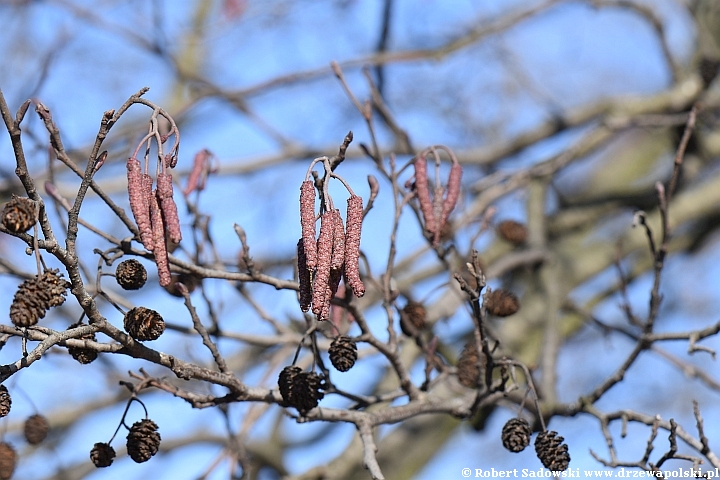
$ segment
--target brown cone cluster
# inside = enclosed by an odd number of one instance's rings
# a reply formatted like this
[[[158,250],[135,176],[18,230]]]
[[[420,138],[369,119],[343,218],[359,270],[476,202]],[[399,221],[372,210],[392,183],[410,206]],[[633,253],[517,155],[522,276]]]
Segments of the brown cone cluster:
[[[426,319],[427,313],[425,307],[420,303],[412,301],[409,301],[402,309],[400,317],[400,326],[403,333],[408,336],[412,337],[419,331],[425,329],[426,325]]]
[[[506,290],[498,289],[499,290],[494,290],[485,296],[484,302],[488,312],[493,315],[501,317],[512,315],[518,311],[520,307],[519,299],[512,293]]]
[[[301,184],[300,205],[300,212],[302,236],[298,242],[297,251],[300,300],[301,311],[307,312],[312,306],[312,312],[321,320],[329,320],[331,300],[337,293],[342,277],[356,296],[361,297],[365,294],[365,287],[360,277],[359,268],[360,243],[363,214],[363,199],[356,195],[351,195],[348,199],[346,222],[345,227],[338,209],[327,209],[320,217],[321,222],[319,235],[316,240],[315,189],[314,183],[309,179]],[[325,199],[326,205],[332,205],[332,199]]]
[[[103,468],[108,467],[112,464],[115,457],[116,457],[116,453],[113,447],[107,443],[98,442],[94,444],[93,448],[91,449],[90,456],[92,463],[98,468]]]
[[[300,414],[304,416],[311,410],[317,406],[319,402],[324,396],[322,391],[325,387],[323,379],[316,372],[303,372],[299,367],[293,366],[287,366],[279,373],[278,384],[281,395],[286,405],[297,409]]]
[[[132,338],[138,341],[149,341],[156,340],[165,331],[165,323],[162,317],[157,311],[143,307],[135,307],[125,314],[124,321],[124,328]]]
[[[501,238],[517,246],[523,245],[527,240],[528,233],[527,228],[524,224],[513,220],[506,220],[501,222],[497,225],[496,229]]]
[[[156,423],[149,419],[144,419],[134,423],[131,427],[127,437],[127,450],[130,457],[137,463],[142,463],[147,461],[158,452],[161,437],[158,431],[158,427]]]
[[[481,373],[478,363],[479,355],[474,340],[471,340],[466,343],[458,360],[457,367],[457,373],[459,382],[463,385],[469,388],[477,388]]]
[[[24,281],[17,290],[10,308],[10,318],[13,324],[19,327],[28,327],[37,324],[39,319],[43,318],[48,310],[52,307],[58,306],[64,303],[70,283],[62,278],[63,274],[58,274],[59,270],[55,269],[48,269],[40,276]]]
[[[42,415],[38,414],[34,414],[27,418],[24,424],[24,435],[28,443],[32,445],[38,445],[47,437],[50,427],[50,426],[46,418]]]
[[[0,442],[0,480],[9,480],[12,476],[16,467],[18,458],[15,450],[12,445],[6,442]]]
[[[68,347],[68,353],[77,361],[81,364],[88,364],[93,362],[98,356],[98,352],[92,349],[80,347]],[[81,340],[87,340],[96,341],[96,337],[94,333],[91,333],[78,338]],[[76,323],[69,326],[68,330],[79,327],[83,323]]]
[[[522,418],[511,418],[504,426],[502,430],[501,436],[503,447],[512,452],[517,453],[523,450],[529,445],[532,431],[528,422]]]
[[[353,367],[357,359],[357,347],[355,342],[349,337],[345,335],[340,335],[334,339],[328,351],[332,365],[340,372],[345,372]]]
[[[0,384],[0,417],[4,417],[8,415],[11,409],[12,400],[7,388],[5,385]]]
[[[115,275],[118,285],[125,290],[136,290],[141,288],[147,282],[147,272],[144,266],[138,261],[134,259],[130,259],[122,262],[117,266]]]
[[[0,215],[2,219],[2,223],[8,231],[15,233],[27,232],[35,223],[35,203],[30,198],[24,197],[18,197],[13,195],[11,200],[5,204]]]
[[[554,431],[543,431],[536,436],[535,445],[536,454],[545,468],[551,471],[565,471],[569,467],[570,457],[567,444],[563,444],[564,438]]]

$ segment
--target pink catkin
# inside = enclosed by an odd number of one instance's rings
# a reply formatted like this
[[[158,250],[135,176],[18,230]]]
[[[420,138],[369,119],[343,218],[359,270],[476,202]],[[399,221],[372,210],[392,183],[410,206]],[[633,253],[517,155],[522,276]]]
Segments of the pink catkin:
[[[448,182],[447,195],[443,203],[442,209],[440,231],[444,225],[445,225],[459,198],[462,173],[462,168],[460,164],[453,164],[449,176]]]
[[[362,297],[365,292],[365,288],[359,273],[359,260],[362,220],[363,202],[361,197],[354,195],[348,198],[346,226],[345,255],[345,274],[347,282],[357,297]]]
[[[300,238],[297,244],[298,270],[299,284],[299,299],[301,310],[305,312],[309,311],[312,301],[313,296],[310,271],[307,267],[307,261],[304,249],[304,244],[302,238]]]
[[[158,271],[159,283],[162,286],[168,286],[171,282],[171,276],[169,266],[169,261],[165,237],[165,229],[161,210],[156,195],[151,195],[150,202],[153,242],[154,240],[154,255]]]
[[[204,149],[195,154],[192,170],[188,177],[186,187],[184,188],[182,193],[186,196],[196,190],[201,190],[204,188],[204,184],[201,180],[202,175],[206,168],[207,163],[212,154],[209,150]]]
[[[319,236],[317,243],[317,269],[314,282],[313,291],[312,312],[317,315],[321,315],[321,313],[329,295],[328,289],[330,276],[331,266],[332,247],[333,243],[332,238],[334,225],[332,212],[325,212],[321,218],[321,224]]]
[[[141,242],[148,251],[152,251],[153,247],[152,232],[149,205],[145,188],[143,175],[141,169],[140,162],[135,158],[128,158],[127,165],[128,191],[131,209],[139,230]],[[152,182],[149,189],[152,190]]]
[[[159,173],[157,179],[157,192],[160,204],[160,207],[168,234],[171,241],[178,245],[182,239],[180,224],[178,213],[177,206],[173,198],[173,186],[171,173]]]
[[[433,233],[437,230],[437,226],[433,212],[433,206],[428,185],[427,170],[427,161],[424,156],[420,156],[414,161],[415,177],[415,184],[418,200],[420,204],[420,208],[425,222],[425,228],[428,232]]]
[[[339,210],[337,208],[331,212],[333,216],[333,247],[331,261],[331,270],[340,270],[343,266],[345,258],[345,232],[341,216]]]
[[[315,208],[315,188],[312,181],[306,180],[301,184],[300,205],[300,213],[302,237],[307,258],[307,268],[312,271],[318,265],[318,254],[316,245]]]

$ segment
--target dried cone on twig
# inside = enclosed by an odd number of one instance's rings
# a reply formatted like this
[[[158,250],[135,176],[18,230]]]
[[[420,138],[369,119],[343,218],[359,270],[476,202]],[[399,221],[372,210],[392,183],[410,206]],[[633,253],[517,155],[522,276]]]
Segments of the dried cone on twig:
[[[524,244],[527,240],[528,232],[526,226],[516,221],[510,220],[506,220],[498,223],[497,230],[498,234],[505,240],[517,246]]]
[[[425,307],[420,303],[412,301],[408,301],[408,303],[403,307],[400,318],[400,325],[402,332],[406,335],[411,337],[426,327],[426,317],[427,313]]]
[[[98,351],[89,348],[77,347],[68,347],[68,353],[77,361],[81,364],[88,364],[93,362],[98,356]],[[96,341],[96,337],[94,333],[91,333],[78,338],[82,340],[87,340]],[[69,326],[68,330],[79,327],[83,323],[77,323]]]
[[[117,283],[125,290],[136,290],[141,288],[147,282],[147,272],[144,266],[138,260],[130,259],[122,262],[117,266],[115,275]]]
[[[570,457],[567,444],[562,443],[565,439],[554,431],[543,431],[536,436],[535,445],[536,454],[544,466],[551,471],[565,471],[569,467]]]
[[[35,223],[36,212],[34,201],[26,197],[20,197],[13,195],[11,200],[4,205],[1,215],[2,219],[2,223],[8,231],[15,233],[20,233],[28,231]]]
[[[532,431],[527,420],[520,418],[511,418],[504,426],[502,430],[501,437],[504,448],[512,452],[517,453],[525,449],[529,444]]]
[[[328,351],[331,362],[336,369],[341,372],[345,372],[353,367],[357,359],[357,347],[355,342],[349,337],[345,335],[340,335],[334,339]]]
[[[143,307],[135,307],[125,314],[124,321],[124,328],[133,339],[140,341],[149,341],[156,340],[164,331],[165,327],[165,323],[162,317],[157,311]]]
[[[46,418],[42,415],[38,414],[34,414],[26,419],[24,426],[24,435],[28,443],[32,445],[38,445],[46,438],[50,428],[50,426]]]
[[[156,423],[149,419],[143,419],[133,424],[131,427],[127,437],[127,450],[130,457],[137,463],[142,463],[147,461],[158,452],[161,439],[160,435],[157,431],[158,427]]]
[[[309,411],[316,407],[324,395],[321,390],[324,388],[323,379],[315,372],[302,372],[300,368],[295,366],[287,366],[281,372],[278,380],[278,384],[280,392],[286,405],[297,409],[300,414],[304,416]]]
[[[499,290],[494,290],[487,294],[484,301],[488,312],[495,316],[504,317],[514,314],[519,310],[520,304],[518,298],[512,293],[506,290],[498,289]]]
[[[472,340],[466,343],[458,360],[457,367],[457,373],[459,382],[463,385],[469,388],[477,388],[481,372],[478,363],[479,358],[477,349],[474,340]]]
[[[13,474],[17,464],[17,454],[12,445],[6,442],[0,442],[0,480],[9,480]]]
[[[98,468],[103,468],[108,467],[112,464],[115,457],[116,457],[116,453],[113,447],[107,443],[98,442],[94,444],[93,448],[91,449],[90,456],[92,463]]]
[[[62,278],[62,274],[58,274],[59,270],[51,269],[46,271],[40,276],[24,281],[17,290],[10,308],[10,318],[13,324],[19,327],[27,327],[35,325],[46,313],[51,307],[63,305],[70,283]]]
[[[7,388],[5,385],[0,385],[0,417],[4,417],[8,415],[11,409],[12,400]]]

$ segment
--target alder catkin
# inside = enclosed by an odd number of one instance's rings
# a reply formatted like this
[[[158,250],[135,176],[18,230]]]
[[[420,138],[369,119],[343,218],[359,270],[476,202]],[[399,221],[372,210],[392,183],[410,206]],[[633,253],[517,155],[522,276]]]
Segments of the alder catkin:
[[[356,195],[352,195],[348,200],[346,226],[345,253],[345,274],[347,282],[357,297],[362,297],[365,292],[365,288],[359,273],[359,262],[360,244],[362,223],[363,203],[362,198]]]
[[[344,264],[345,256],[345,231],[340,213],[338,209],[335,209],[331,212],[333,217],[333,247],[331,261],[331,270],[340,270]]]
[[[175,244],[179,244],[182,239],[180,224],[177,207],[173,197],[173,184],[171,174],[167,173],[159,173],[157,180],[157,193],[159,200],[159,204],[170,240]]]
[[[151,195],[150,202],[151,217],[153,240],[155,261],[158,269],[159,283],[163,287],[168,286],[171,282],[171,275],[169,267],[169,262],[167,249],[166,245],[164,224],[161,211],[157,199],[155,195]]]
[[[204,182],[200,182],[202,173],[206,166],[208,160],[212,154],[209,150],[204,149],[195,154],[192,169],[187,179],[187,183],[182,193],[186,196],[196,190],[204,190]]]
[[[448,183],[447,194],[442,206],[440,225],[435,234],[435,244],[439,244],[440,234],[447,222],[450,214],[453,210],[459,198],[462,173],[462,168],[460,164],[453,164],[449,176]]]
[[[302,238],[300,238],[297,244],[298,266],[299,292],[299,298],[301,310],[305,312],[309,311],[313,296],[310,271],[307,267],[307,261],[304,249],[304,243]]]
[[[315,203],[315,188],[312,181],[306,180],[301,184],[300,207],[301,228],[307,262],[307,268],[312,271],[317,266],[318,260],[318,255],[315,236],[316,236]]]
[[[312,310],[314,314],[320,315],[326,302],[326,298],[329,293],[328,289],[331,266],[334,224],[333,216],[331,212],[327,211],[321,217],[321,223],[319,237],[317,243],[317,271],[315,277],[313,289],[313,302]]]
[[[423,155],[414,160],[415,180],[415,185],[417,196],[420,206],[421,212],[425,222],[425,230],[434,234],[437,229],[435,218],[433,211],[433,206],[428,185],[427,170],[427,160]]]
[[[140,163],[136,158],[128,158],[127,165],[128,192],[131,210],[137,224],[143,246],[149,251],[153,250],[153,241],[149,205],[147,196],[146,181],[142,173]],[[149,188],[152,189],[152,179],[150,176],[150,183]]]

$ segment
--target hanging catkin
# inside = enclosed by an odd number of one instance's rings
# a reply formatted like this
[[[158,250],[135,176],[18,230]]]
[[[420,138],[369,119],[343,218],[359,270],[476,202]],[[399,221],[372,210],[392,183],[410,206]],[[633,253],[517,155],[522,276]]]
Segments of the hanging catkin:
[[[347,282],[357,297],[362,297],[365,292],[365,288],[359,273],[359,260],[363,205],[362,198],[356,195],[352,195],[348,199],[346,226],[345,253],[345,274]]]
[[[299,238],[297,245],[298,265],[299,293],[301,310],[305,312],[309,311],[311,304],[313,295],[312,288],[310,271],[307,267],[307,261],[304,249],[303,239]]]
[[[435,218],[433,211],[433,206],[428,185],[427,170],[427,161],[424,155],[415,159],[414,163],[415,177],[415,186],[422,215],[425,221],[425,230],[434,234],[437,229]]]
[[[305,253],[307,260],[307,268],[312,271],[317,265],[318,259],[318,255],[315,236],[316,236],[315,217],[315,188],[312,181],[306,180],[301,184],[300,207],[300,211],[302,238],[304,243]]]
[[[445,199],[442,205],[442,209],[440,219],[440,224],[435,233],[434,240],[435,245],[439,244],[440,236],[441,233],[447,223],[450,214],[454,208],[459,198],[462,173],[462,168],[460,164],[455,163],[451,168],[448,181],[447,194]]]
[[[164,224],[161,211],[156,196],[151,194],[150,201],[151,218],[154,250],[155,261],[158,269],[159,284],[162,286],[168,286],[171,282],[171,274],[169,268],[169,262],[167,249],[166,245]]]
[[[333,247],[331,261],[331,270],[340,270],[343,266],[345,258],[345,231],[340,213],[338,209],[335,209],[331,211],[333,218]]]
[[[180,243],[182,238],[177,206],[173,198],[173,185],[171,173],[159,173],[157,179],[157,192],[159,204],[168,234],[171,241],[176,244]]]
[[[320,315],[329,293],[328,289],[331,266],[332,248],[333,244],[332,240],[334,227],[333,215],[330,211],[326,211],[321,217],[321,224],[319,236],[317,243],[317,271],[315,277],[313,291],[313,302],[312,310],[314,314]]]
[[[146,195],[145,180],[141,170],[140,162],[135,158],[129,158],[127,162],[128,193],[132,212],[138,227],[142,244],[149,251],[153,251],[153,239],[148,199]],[[152,179],[150,179],[150,189],[152,189]]]

